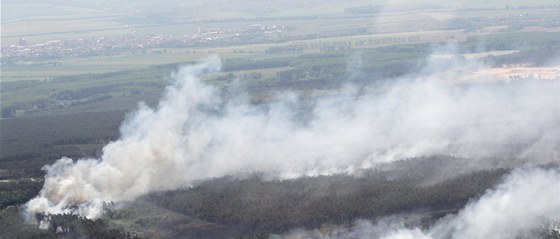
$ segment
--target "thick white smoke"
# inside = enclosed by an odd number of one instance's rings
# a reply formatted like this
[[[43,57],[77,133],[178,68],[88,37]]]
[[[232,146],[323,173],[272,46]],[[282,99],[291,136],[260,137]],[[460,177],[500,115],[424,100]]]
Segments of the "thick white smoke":
[[[456,73],[441,75],[436,70],[417,78],[400,79],[390,86],[371,94],[357,95],[349,94],[318,100],[305,120],[297,120],[299,108],[297,97],[278,98],[271,104],[256,106],[236,101],[224,102],[218,89],[201,82],[197,75],[206,72],[220,70],[220,58],[211,57],[200,64],[183,68],[174,76],[175,82],[168,88],[156,109],[143,105],[122,124],[120,138],[104,147],[101,158],[72,160],[65,158],[48,167],[44,186],[39,195],[25,205],[31,222],[35,213],[74,213],[91,218],[99,217],[104,202],[116,202],[132,200],[146,193],[183,187],[205,178],[234,174],[262,172],[273,177],[287,178],[299,176],[348,172],[374,167],[377,163],[430,154],[444,154],[476,158],[506,156],[512,158],[529,158],[550,161],[558,160],[560,130],[557,126],[560,121],[560,80],[460,85],[452,83],[452,79],[462,77]]]
[[[560,219],[560,172],[556,169],[517,169],[493,190],[489,191],[478,200],[469,204],[456,215],[442,218],[431,228],[424,230],[417,228],[405,228],[404,218],[388,218],[375,223],[367,221],[357,221],[353,227],[347,228],[337,228],[328,232],[314,231],[294,231],[286,235],[275,237],[287,239],[295,238],[348,239],[376,238],[391,239],[444,239],[491,238],[501,239],[514,238],[534,238],[555,220]]]
[[[458,216],[450,221],[444,221],[434,227],[430,233],[437,238],[446,238],[449,234],[453,238],[461,239],[466,238],[525,238],[536,234],[536,230],[546,225],[555,219],[560,219],[560,173],[557,169],[545,170],[540,169],[532,170],[526,170],[520,169],[511,174],[505,181],[494,190],[487,193],[476,202],[468,205],[460,212]]]

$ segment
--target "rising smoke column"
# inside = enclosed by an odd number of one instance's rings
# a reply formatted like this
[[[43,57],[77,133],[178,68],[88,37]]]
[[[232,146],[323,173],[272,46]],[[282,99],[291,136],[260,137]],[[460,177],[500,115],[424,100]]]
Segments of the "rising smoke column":
[[[198,180],[230,174],[261,172],[270,177],[287,178],[309,175],[348,173],[373,167],[378,163],[425,155],[442,154],[476,158],[499,157],[507,153],[507,157],[546,161],[558,161],[560,130],[557,126],[560,121],[560,84],[559,80],[465,85],[459,85],[448,83],[459,75],[439,75],[438,67],[429,66],[420,77],[412,76],[398,80],[382,92],[358,96],[349,94],[318,100],[310,111],[310,119],[300,122],[297,113],[299,103],[296,97],[281,96],[264,106],[257,106],[237,101],[224,102],[219,91],[198,79],[198,74],[220,70],[220,58],[211,57],[201,63],[180,69],[174,76],[175,82],[167,88],[158,106],[154,109],[141,104],[137,111],[129,115],[121,127],[121,138],[105,146],[101,158],[74,160],[65,157],[45,168],[47,173],[44,186],[39,195],[25,205],[30,222],[36,213],[56,214],[72,213],[91,218],[100,217],[104,202],[119,202],[132,200],[149,192],[174,189],[187,186]]]
[[[127,118],[121,127],[121,138],[105,146],[100,159],[81,159],[74,162],[68,158],[63,158],[52,165],[43,167],[47,173],[43,188],[38,196],[27,203],[25,207],[27,212],[28,221],[34,222],[33,213],[60,214],[65,213],[73,213],[89,218],[100,217],[104,202],[132,200],[139,196],[155,190],[173,189],[184,185],[190,181],[186,168],[190,162],[188,158],[182,158],[188,139],[181,136],[201,122],[200,114],[196,113],[198,106],[207,104],[212,100],[213,88],[202,85],[195,76],[205,72],[218,71],[221,67],[221,60],[216,57],[212,57],[201,63],[181,69],[174,77],[176,81],[168,87],[156,110],[140,103],[139,109]],[[188,121],[190,125],[184,125]]]

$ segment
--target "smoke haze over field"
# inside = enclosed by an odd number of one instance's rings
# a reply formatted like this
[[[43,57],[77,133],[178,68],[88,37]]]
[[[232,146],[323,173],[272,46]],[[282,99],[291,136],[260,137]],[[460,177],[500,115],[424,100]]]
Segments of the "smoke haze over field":
[[[380,163],[426,155],[443,154],[477,159],[496,158],[501,163],[507,163],[508,158],[526,160],[536,164],[559,161],[560,110],[559,80],[462,85],[449,83],[460,73],[440,75],[441,67],[434,63],[417,76],[404,77],[379,93],[360,95],[350,94],[318,100],[310,111],[310,119],[298,120],[299,101],[292,95],[284,95],[265,105],[257,106],[235,100],[224,102],[218,89],[201,81],[197,76],[206,72],[218,71],[222,62],[215,55],[196,65],[181,68],[174,76],[175,82],[167,88],[158,106],[154,109],[142,104],[137,111],[129,115],[121,127],[121,138],[104,146],[102,157],[73,160],[65,157],[45,169],[47,173],[45,183],[39,195],[26,204],[28,220],[33,223],[35,213],[57,214],[72,213],[94,219],[101,215],[104,202],[120,202],[132,200],[150,192],[185,187],[205,178],[261,172],[270,177],[291,178],[306,175],[349,173],[374,167]],[[480,200],[481,205],[499,200],[503,193],[529,186],[525,183],[539,183],[542,178],[547,184],[539,184],[536,190],[544,190],[545,185],[558,186],[558,173],[537,171],[537,178],[532,182],[532,173],[517,173],[510,177],[511,183],[506,183]],[[474,204],[469,206],[458,216],[463,223],[475,223],[480,206]],[[543,208],[534,208],[533,216],[543,212]],[[558,205],[552,205],[556,211],[545,215],[558,215]],[[458,229],[469,233],[467,225]],[[424,233],[418,230],[405,233]],[[516,179],[528,177],[528,181]]]

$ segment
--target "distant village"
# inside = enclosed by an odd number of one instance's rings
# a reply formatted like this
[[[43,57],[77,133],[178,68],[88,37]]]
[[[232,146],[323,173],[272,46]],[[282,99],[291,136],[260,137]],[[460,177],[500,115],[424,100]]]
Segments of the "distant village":
[[[213,28],[203,29],[199,29],[197,33],[180,35],[139,35],[134,32],[130,34],[118,36],[103,36],[85,39],[52,40],[40,43],[31,44],[24,38],[19,39],[18,44],[8,45],[2,45],[1,50],[2,65],[6,65],[22,63],[37,60],[54,60],[53,64],[60,64],[55,61],[75,56],[97,56],[114,55],[126,52],[142,51],[147,49],[168,48],[198,47],[213,46],[224,46],[229,45],[285,41],[284,33],[290,28],[282,24],[278,26],[274,25],[268,26],[259,24],[250,26],[245,28],[229,29]]]

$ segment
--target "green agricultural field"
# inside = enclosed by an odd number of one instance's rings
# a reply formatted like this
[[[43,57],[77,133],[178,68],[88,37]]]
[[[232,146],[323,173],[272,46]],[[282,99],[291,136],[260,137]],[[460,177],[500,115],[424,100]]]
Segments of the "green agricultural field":
[[[128,26],[105,20],[95,19],[68,22],[64,21],[34,20],[32,21],[17,22],[2,24],[2,44],[16,44],[20,38],[26,38],[29,44],[37,44],[49,41],[67,39],[71,39],[90,38],[98,36],[103,36],[124,35],[133,31]]]
[[[48,3],[41,1],[2,1],[2,44],[16,44],[20,38],[26,38],[30,44],[40,43],[51,40],[59,40],[73,38],[85,38],[95,36],[102,34],[122,34],[130,31],[125,24],[121,24],[115,21],[114,18],[122,15],[106,12],[98,9],[76,5],[69,3],[60,4]],[[25,12],[20,10],[25,8]]]
[[[264,49],[263,45],[255,48],[251,47],[236,47],[214,48],[190,50],[184,49],[156,49],[138,53],[114,56],[90,57],[78,57],[59,61],[60,65],[53,66],[50,62],[38,62],[25,65],[11,66],[2,67],[2,82],[8,82],[22,80],[47,80],[56,77],[82,74],[97,73],[103,73],[144,68],[149,66],[182,62],[191,62],[212,54],[219,54],[222,58],[241,57],[250,57],[260,55],[257,53],[232,53],[238,50],[246,52],[263,52],[263,50],[257,51],[257,49]]]
[[[149,66],[196,60],[209,54],[218,54],[223,58],[240,58],[261,59],[299,55],[329,50],[373,48],[397,44],[451,42],[460,42],[473,35],[493,33],[510,30],[506,25],[499,28],[485,28],[485,18],[492,16],[510,16],[542,13],[545,9],[513,9],[520,4],[509,3],[510,9],[499,5],[506,2],[492,3],[496,10],[487,9],[466,11],[460,6],[469,6],[467,2],[458,2],[448,8],[435,10],[429,9],[411,13],[395,10],[403,2],[393,1],[385,7],[383,14],[347,15],[332,15],[335,10],[343,12],[339,4],[331,3],[313,7],[312,3],[303,4],[302,8],[283,11],[280,15],[273,13],[265,17],[253,18],[245,18],[250,15],[232,10],[232,15],[225,15],[212,21],[186,21],[182,15],[170,15],[166,18],[134,15],[126,16],[109,11],[95,8],[90,4],[79,5],[70,3],[58,4],[48,4],[36,1],[8,1],[2,5],[2,44],[14,44],[24,36],[30,44],[54,40],[83,38],[90,39],[94,37],[123,35],[133,33],[139,35],[193,35],[200,29],[218,28],[228,30],[240,28],[249,28],[254,25],[275,26],[286,26],[287,28],[278,42],[227,46],[213,47],[150,49],[121,52],[117,55],[94,57],[75,57],[19,63],[15,66],[2,66],[2,82],[22,80],[46,80],[59,76],[93,73],[102,73],[136,69]],[[463,27],[461,20],[477,18],[479,23],[469,33],[459,29],[442,30],[447,23],[455,21],[457,27]],[[303,9],[310,9],[311,13],[323,16],[315,18],[292,17]],[[10,13],[11,10],[22,7],[29,8],[29,13],[22,15]],[[541,0],[530,4],[529,6],[544,6],[551,1]],[[362,1],[353,1],[349,6],[365,6]],[[434,2],[447,6],[443,1]],[[201,5],[193,2],[193,6]]]
[[[398,44],[445,41],[451,38],[458,40],[464,40],[468,36],[459,31],[435,31],[433,32],[417,32],[393,34],[360,35],[356,36],[331,37],[297,41],[292,41],[284,43],[256,44],[220,47],[200,48],[175,48],[153,49],[114,56],[86,57],[78,57],[57,61],[61,64],[53,65],[51,61],[45,61],[31,62],[27,64],[14,66],[3,66],[2,71],[2,82],[7,82],[21,80],[47,80],[59,76],[93,73],[101,73],[137,69],[150,66],[180,62],[191,62],[211,54],[218,54],[222,59],[235,58],[264,59],[296,56],[302,54],[319,52],[318,46],[325,44],[338,45],[343,43],[352,49],[373,48]],[[288,51],[276,52],[272,54],[267,54],[268,50],[275,48],[297,48],[303,45],[307,46],[300,51],[294,52]],[[415,39],[412,43],[401,39]]]

